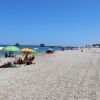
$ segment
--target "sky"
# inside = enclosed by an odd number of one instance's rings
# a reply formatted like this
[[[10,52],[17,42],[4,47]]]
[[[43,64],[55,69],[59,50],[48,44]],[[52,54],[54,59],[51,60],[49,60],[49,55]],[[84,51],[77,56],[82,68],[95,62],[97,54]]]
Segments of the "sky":
[[[17,42],[19,42],[21,44],[37,44],[44,43],[48,45],[82,45],[96,43],[100,43],[100,0],[0,0],[0,44],[14,44]]]

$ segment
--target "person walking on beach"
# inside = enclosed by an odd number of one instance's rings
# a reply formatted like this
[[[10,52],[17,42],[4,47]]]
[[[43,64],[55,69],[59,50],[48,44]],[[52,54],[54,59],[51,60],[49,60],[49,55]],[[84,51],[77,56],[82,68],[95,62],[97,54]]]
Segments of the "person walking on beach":
[[[81,52],[83,52],[83,49],[81,49]]]
[[[64,47],[61,47],[61,50],[64,51]]]

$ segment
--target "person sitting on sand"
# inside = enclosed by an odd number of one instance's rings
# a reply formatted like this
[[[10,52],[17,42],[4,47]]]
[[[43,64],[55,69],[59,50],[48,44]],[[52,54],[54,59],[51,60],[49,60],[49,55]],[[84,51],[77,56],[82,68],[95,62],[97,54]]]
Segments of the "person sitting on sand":
[[[24,59],[24,63],[26,63],[28,60],[28,55],[26,55]]]
[[[20,57],[17,61],[19,63],[21,59]]]
[[[26,65],[29,65],[33,63],[34,62],[32,62],[35,58],[34,54],[32,57],[30,56],[26,63]]]
[[[19,64],[24,64],[24,63],[22,59],[21,58]]]
[[[19,64],[21,59],[19,58],[18,60],[13,63],[15,64]]]
[[[31,62],[32,61],[32,57],[30,56],[28,60],[29,61]]]
[[[35,57],[33,54],[32,58],[32,62],[35,58]]]
[[[26,65],[30,65],[32,61],[32,57],[30,56],[28,60],[27,58]]]
[[[9,55],[10,58],[12,54],[12,53],[10,50]]]
[[[14,64],[24,64],[24,61],[20,58],[16,61],[18,62],[14,62]]]
[[[9,52],[9,57],[14,57],[14,55],[12,51]]]
[[[8,56],[7,51],[5,54],[5,58],[9,57]]]

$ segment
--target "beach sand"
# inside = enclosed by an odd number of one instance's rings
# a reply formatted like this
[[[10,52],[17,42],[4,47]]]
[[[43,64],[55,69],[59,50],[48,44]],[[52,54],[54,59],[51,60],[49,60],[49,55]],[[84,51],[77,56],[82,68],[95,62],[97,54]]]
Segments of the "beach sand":
[[[48,54],[50,55],[44,54],[36,55],[35,64],[28,66],[22,66],[18,68],[10,68],[0,69],[0,100],[100,100],[100,49],[91,49],[89,50],[85,49],[84,52],[80,52],[79,50],[65,51],[58,51],[53,54]],[[4,60],[5,62],[6,60],[7,59],[2,59],[2,64]]]

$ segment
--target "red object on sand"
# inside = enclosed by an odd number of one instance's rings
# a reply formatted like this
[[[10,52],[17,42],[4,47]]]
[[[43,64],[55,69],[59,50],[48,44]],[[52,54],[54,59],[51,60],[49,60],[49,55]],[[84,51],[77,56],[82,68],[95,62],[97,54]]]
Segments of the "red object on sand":
[[[47,54],[51,54],[55,52],[51,50],[47,50],[46,54],[47,52]]]

